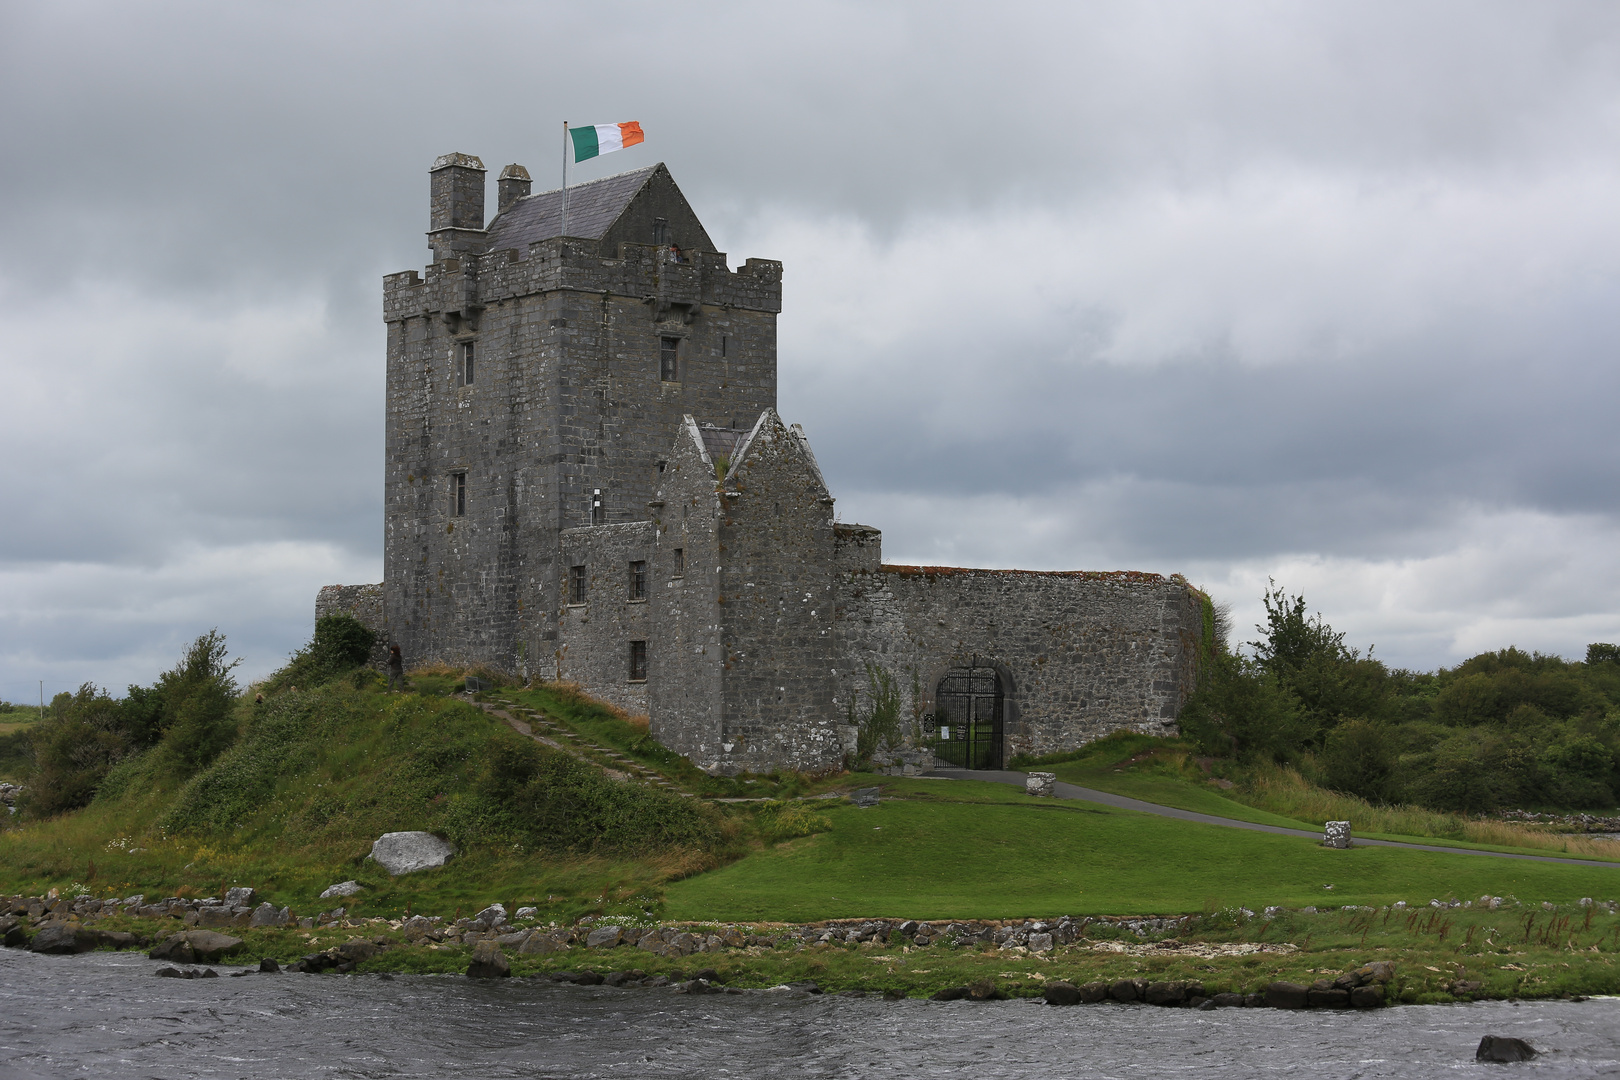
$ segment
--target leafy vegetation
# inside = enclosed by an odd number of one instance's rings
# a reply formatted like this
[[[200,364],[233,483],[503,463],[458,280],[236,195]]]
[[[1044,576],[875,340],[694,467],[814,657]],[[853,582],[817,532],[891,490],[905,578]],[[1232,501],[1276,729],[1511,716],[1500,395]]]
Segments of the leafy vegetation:
[[[1264,597],[1267,620],[1246,652],[1228,650],[1218,638],[1209,652],[1200,685],[1180,717],[1183,731],[1204,754],[1248,764],[1264,762],[1289,764],[1309,781],[1374,804],[1407,804],[1470,815],[1512,806],[1580,810],[1614,808],[1620,785],[1620,650],[1609,644],[1593,644],[1583,662],[1509,648],[1477,655],[1454,668],[1425,673],[1392,668],[1352,647],[1317,614],[1308,614],[1304,598],[1273,586]]]

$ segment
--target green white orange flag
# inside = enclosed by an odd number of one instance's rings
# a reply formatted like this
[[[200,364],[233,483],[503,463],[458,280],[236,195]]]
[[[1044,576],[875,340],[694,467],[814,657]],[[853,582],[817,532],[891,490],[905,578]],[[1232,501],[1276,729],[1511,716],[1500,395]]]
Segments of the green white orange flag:
[[[597,156],[626,148],[644,142],[644,136],[639,122],[631,122],[569,128],[573,143],[575,164]]]

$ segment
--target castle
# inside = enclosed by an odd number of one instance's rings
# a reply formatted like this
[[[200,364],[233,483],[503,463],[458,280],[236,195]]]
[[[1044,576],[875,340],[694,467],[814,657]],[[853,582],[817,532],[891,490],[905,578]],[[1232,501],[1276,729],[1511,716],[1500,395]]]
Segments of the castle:
[[[712,772],[835,768],[854,747],[858,721],[878,708],[915,752],[889,755],[895,767],[928,769],[935,755],[971,767],[998,767],[1013,754],[1064,751],[1119,728],[1169,734],[1195,678],[1208,601],[1182,578],[1130,572],[1034,572],[884,564],[878,529],[837,522],[833,499],[804,432],[776,414],[776,319],[781,307],[782,264],[754,258],[731,270],[663,164],[580,184],[563,191],[532,193],[528,171],[514,164],[499,173],[497,214],[485,223],[486,172],[478,157],[449,153],[432,164],[428,268],[384,277],[387,341],[384,583],[321,589],[316,615],[347,609],[401,647],[407,662],[481,663],[526,677],[572,680],[592,695],[648,717],[653,737]]]

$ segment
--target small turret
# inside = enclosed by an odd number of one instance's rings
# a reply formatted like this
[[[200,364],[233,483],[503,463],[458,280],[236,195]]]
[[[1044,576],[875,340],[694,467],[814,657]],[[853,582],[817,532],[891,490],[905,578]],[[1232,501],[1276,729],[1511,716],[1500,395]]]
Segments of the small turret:
[[[529,196],[531,192],[531,176],[524,166],[514,163],[505,167],[500,174],[498,180],[498,213],[504,213],[516,202]]]
[[[437,261],[471,250],[483,250],[486,235],[484,228],[485,168],[479,158],[461,153],[450,153],[437,158],[430,170],[430,217],[429,244]]]

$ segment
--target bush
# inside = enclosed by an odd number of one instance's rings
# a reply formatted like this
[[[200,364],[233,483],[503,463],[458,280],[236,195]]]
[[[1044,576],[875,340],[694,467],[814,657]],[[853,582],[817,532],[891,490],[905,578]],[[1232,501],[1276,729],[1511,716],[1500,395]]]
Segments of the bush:
[[[292,655],[287,664],[265,682],[269,690],[278,690],[294,687],[308,689],[351,671],[367,662],[377,639],[376,633],[348,613],[336,613],[318,618],[311,641]]]
[[[135,750],[123,727],[119,703],[91,683],[84,683],[75,694],[62,693],[54,697],[46,717],[27,732],[33,766],[22,801],[22,811],[32,817],[48,817],[87,805],[109,771]]]
[[[165,724],[162,752],[171,769],[181,776],[188,776],[206,766],[235,741],[238,731],[232,713],[238,687],[230,673],[240,661],[226,661],[226,639],[214,629],[196,639],[175,668],[162,674],[155,689],[162,699]]]

